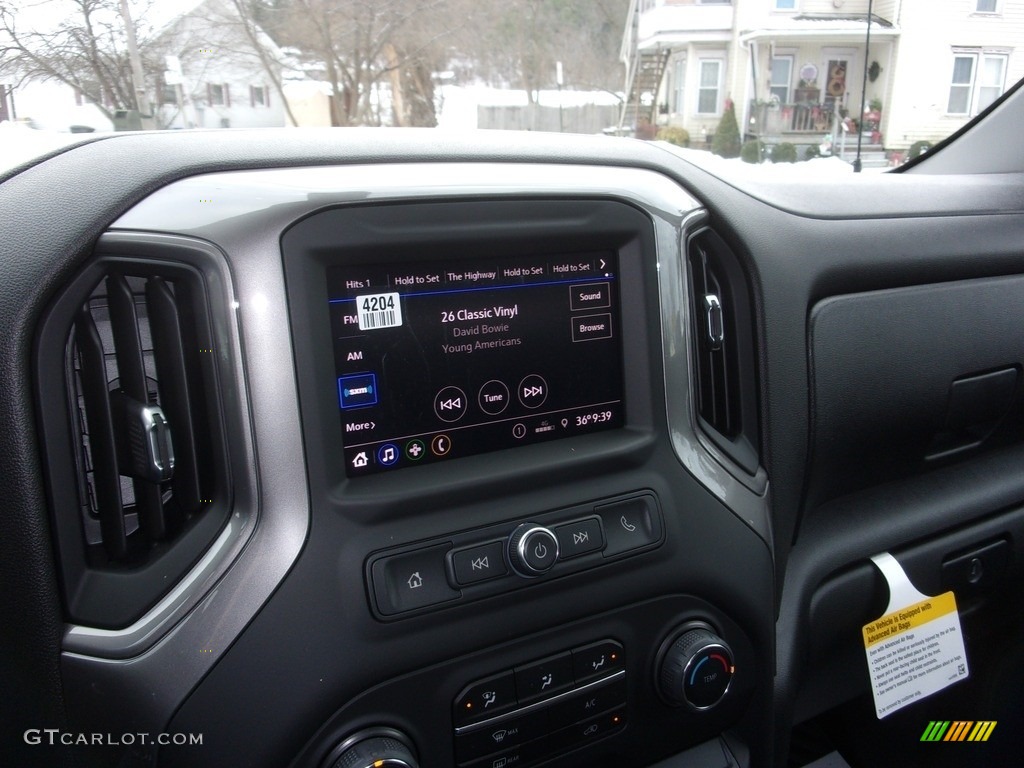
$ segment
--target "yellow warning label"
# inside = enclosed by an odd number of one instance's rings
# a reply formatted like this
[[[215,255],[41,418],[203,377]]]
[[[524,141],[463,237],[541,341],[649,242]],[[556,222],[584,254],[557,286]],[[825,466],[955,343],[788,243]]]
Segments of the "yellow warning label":
[[[899,609],[865,625],[862,629],[865,648],[884,641],[904,632],[908,631],[955,611],[956,605],[954,593],[950,591],[945,593]]]

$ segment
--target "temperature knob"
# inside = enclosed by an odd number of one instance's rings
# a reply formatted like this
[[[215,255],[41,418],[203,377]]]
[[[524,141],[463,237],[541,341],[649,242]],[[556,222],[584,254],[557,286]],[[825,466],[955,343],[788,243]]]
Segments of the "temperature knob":
[[[727,693],[735,670],[733,655],[728,645],[703,623],[695,622],[682,628],[681,632],[666,650],[661,662],[658,683],[659,690],[666,699],[673,704],[684,705],[695,711],[702,711],[710,709],[717,705]]]
[[[549,529],[534,523],[524,523],[516,528],[509,540],[508,547],[508,555],[511,566],[519,575],[530,578],[542,575],[553,567],[558,557],[559,551],[558,542],[554,533]]]
[[[361,731],[346,739],[331,752],[322,768],[418,768],[418,763],[405,736],[399,732],[389,728],[375,728]]]

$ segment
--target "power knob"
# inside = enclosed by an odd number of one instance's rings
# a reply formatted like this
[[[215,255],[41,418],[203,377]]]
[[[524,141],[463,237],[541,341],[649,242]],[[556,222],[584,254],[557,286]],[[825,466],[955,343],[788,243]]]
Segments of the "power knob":
[[[418,763],[408,740],[401,732],[388,728],[374,728],[361,731],[350,736],[333,749],[327,759],[323,764],[324,768],[418,768]]]
[[[521,576],[531,578],[539,576],[551,570],[557,560],[559,552],[558,542],[554,533],[549,529],[534,523],[523,523],[514,530],[508,542],[508,558],[513,569]]]
[[[731,650],[724,640],[717,636],[710,626],[702,622],[693,622],[680,628],[663,654],[658,674],[658,687],[663,697],[672,704],[685,706],[695,711],[706,711],[716,706],[727,693],[735,671],[734,658]]]

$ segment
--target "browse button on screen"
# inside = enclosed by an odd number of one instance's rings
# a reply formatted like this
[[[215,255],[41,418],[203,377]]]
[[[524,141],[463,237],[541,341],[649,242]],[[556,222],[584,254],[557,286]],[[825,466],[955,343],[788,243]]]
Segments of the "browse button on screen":
[[[572,324],[573,342],[580,342],[611,338],[613,334],[610,312],[596,315],[578,316],[571,319]]]

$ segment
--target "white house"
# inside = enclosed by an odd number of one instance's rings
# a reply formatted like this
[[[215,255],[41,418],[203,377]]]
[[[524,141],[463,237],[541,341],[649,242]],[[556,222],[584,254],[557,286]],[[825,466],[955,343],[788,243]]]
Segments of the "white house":
[[[139,9],[135,20],[146,77],[146,85],[158,128],[180,128],[273,127],[287,124],[284,105],[266,69],[271,66],[280,78],[282,56],[278,47],[261,29],[250,24],[248,30],[231,0],[200,0],[189,5],[152,4]],[[116,127],[101,109],[71,86],[53,79],[43,81],[31,79],[8,85],[4,101],[4,117],[24,119],[41,128],[65,131],[77,126],[103,131]],[[257,41],[265,56],[258,55],[252,41]],[[112,104],[103,105],[110,111]]]
[[[285,126],[286,114],[282,98],[273,85],[267,67],[273,67],[275,77],[280,80],[284,55],[271,38],[250,20],[241,18],[234,4],[228,0],[203,0],[192,8],[171,18],[157,35],[150,50],[164,56],[164,68],[156,77],[154,102],[160,128],[244,128]],[[256,48],[257,44],[263,53],[262,59]]]
[[[865,116],[864,129],[889,149],[904,150],[916,140],[936,141],[958,129],[1024,74],[1024,0],[876,0],[873,4],[868,47],[868,0],[633,0],[621,49],[626,64],[628,105],[623,114],[625,127],[646,122],[686,127],[694,144],[715,129],[727,99],[733,99],[742,132],[774,140],[814,143],[835,127],[835,111],[858,117],[864,89],[867,103],[882,107]]]

